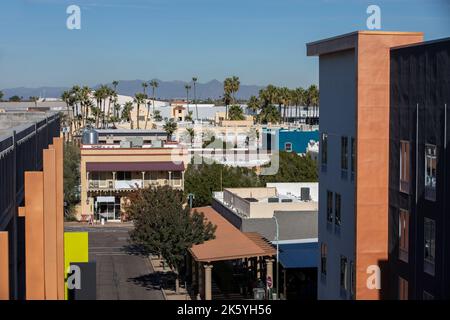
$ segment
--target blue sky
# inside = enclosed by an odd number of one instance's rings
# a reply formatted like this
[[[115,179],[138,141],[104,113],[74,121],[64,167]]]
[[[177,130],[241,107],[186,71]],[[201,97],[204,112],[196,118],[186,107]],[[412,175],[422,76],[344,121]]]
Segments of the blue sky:
[[[201,83],[214,79],[223,80],[226,76],[235,75],[241,77],[241,83],[264,85],[270,83],[292,87],[318,83],[318,58],[306,57],[305,43],[336,35],[366,28],[367,5],[374,4],[381,6],[382,30],[411,31],[424,31],[426,40],[450,37],[450,0],[202,0],[1,0],[0,5],[0,88],[23,86],[68,86],[76,83],[91,85],[118,80],[144,79],[187,80],[196,75]],[[66,25],[66,9],[71,3],[81,7],[81,30],[67,30]]]

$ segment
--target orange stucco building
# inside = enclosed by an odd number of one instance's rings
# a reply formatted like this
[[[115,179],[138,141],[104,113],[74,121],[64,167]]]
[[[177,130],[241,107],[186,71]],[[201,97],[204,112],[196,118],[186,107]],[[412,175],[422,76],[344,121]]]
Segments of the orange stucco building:
[[[383,275],[383,267],[388,257],[389,118],[390,76],[390,48],[423,41],[423,34],[415,32],[395,32],[359,31],[307,44],[307,56],[319,56],[319,78],[321,110],[320,125],[321,140],[320,144],[319,225],[319,240],[321,248],[318,295],[319,299],[380,299],[380,281],[370,277],[375,271],[375,277]]]

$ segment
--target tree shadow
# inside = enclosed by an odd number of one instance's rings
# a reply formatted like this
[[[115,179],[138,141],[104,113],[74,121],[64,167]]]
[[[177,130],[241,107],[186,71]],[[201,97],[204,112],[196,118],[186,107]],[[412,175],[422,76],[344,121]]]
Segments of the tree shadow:
[[[158,271],[153,273],[132,278],[129,278],[127,281],[143,287],[147,290],[160,290],[163,288],[175,288],[175,281],[176,277],[175,273],[171,272],[162,272]]]
[[[126,253],[130,255],[146,257],[148,257],[148,252],[146,252],[142,246],[140,246],[132,244],[130,244],[123,246],[121,249],[121,251]]]

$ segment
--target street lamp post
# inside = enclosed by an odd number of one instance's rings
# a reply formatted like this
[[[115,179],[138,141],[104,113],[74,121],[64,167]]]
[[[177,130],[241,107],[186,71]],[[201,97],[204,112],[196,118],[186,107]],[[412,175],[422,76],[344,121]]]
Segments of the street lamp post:
[[[276,225],[276,233],[277,249],[276,268],[276,289],[277,301],[279,298],[279,226],[278,221],[276,216],[274,215],[273,217],[275,221]]]

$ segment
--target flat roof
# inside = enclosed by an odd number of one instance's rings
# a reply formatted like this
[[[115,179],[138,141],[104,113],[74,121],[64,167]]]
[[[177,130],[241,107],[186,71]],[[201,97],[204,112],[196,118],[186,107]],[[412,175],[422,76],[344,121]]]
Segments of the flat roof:
[[[389,31],[374,31],[362,30],[360,31],[356,31],[336,36],[312,42],[306,44],[307,50],[307,56],[319,56],[325,54],[341,51],[353,49],[357,47],[358,39],[359,35],[366,35],[370,36],[383,35],[408,36],[423,36],[423,32],[411,32]]]
[[[276,254],[275,248],[266,240],[257,233],[249,233],[248,235],[242,232],[235,227],[211,207],[201,207],[192,209],[203,213],[207,221],[216,226],[215,238],[198,245],[195,245],[189,250],[193,257],[196,261],[207,262],[230,260],[253,257],[266,256],[272,256]]]

